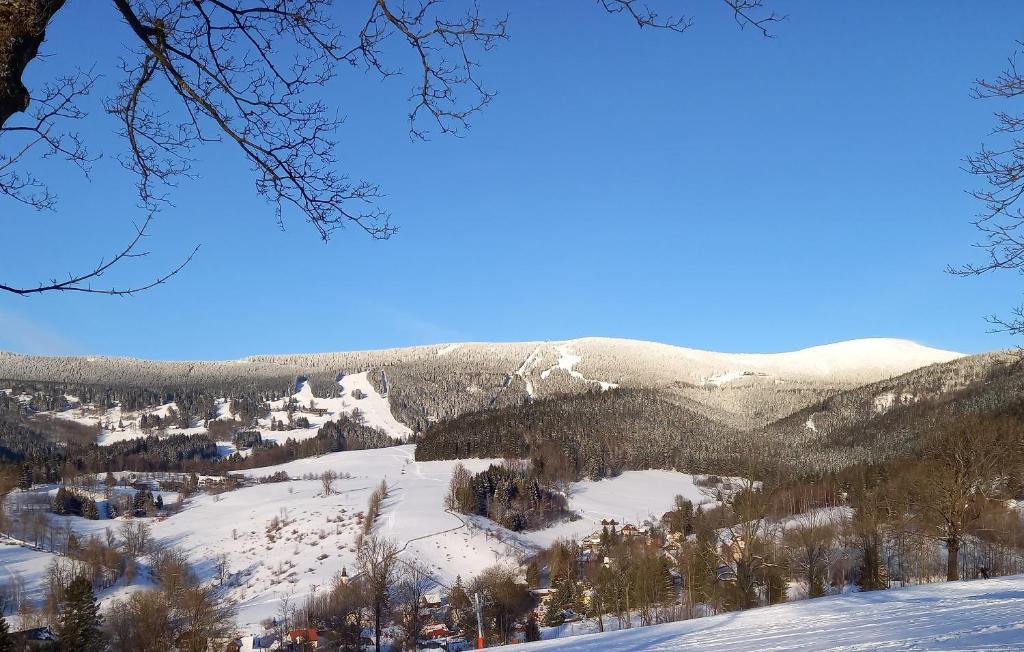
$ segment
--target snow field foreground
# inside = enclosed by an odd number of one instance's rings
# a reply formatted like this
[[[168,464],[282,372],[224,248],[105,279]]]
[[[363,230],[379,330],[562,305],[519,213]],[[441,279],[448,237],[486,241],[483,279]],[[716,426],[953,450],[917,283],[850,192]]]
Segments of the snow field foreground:
[[[649,652],[687,650],[714,652],[739,652],[777,650],[919,651],[924,650],[1024,650],[1024,575],[996,579],[933,584],[894,590],[833,596],[649,627],[549,640],[516,647],[524,652],[570,649],[579,652]]]

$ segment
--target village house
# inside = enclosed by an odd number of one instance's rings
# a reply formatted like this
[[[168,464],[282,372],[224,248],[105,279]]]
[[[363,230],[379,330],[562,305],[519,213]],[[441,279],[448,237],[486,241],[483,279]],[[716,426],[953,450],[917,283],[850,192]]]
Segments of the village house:
[[[302,628],[300,629],[294,629],[288,632],[288,639],[291,644],[293,650],[313,650],[319,648],[319,638],[316,628]]]
[[[535,609],[535,613],[539,615],[543,614],[556,590],[552,588],[533,588],[528,591],[537,600],[537,606]]]
[[[423,626],[420,633],[420,639],[429,641],[447,638],[455,633],[451,630],[443,623],[437,623]]]

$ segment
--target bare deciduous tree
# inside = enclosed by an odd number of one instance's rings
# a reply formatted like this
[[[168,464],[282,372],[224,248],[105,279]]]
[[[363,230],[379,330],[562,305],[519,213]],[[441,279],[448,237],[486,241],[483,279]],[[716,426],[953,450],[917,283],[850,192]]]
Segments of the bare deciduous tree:
[[[965,415],[961,419],[941,427],[927,436],[924,446],[922,462],[913,476],[906,479],[907,494],[912,507],[947,549],[947,581],[954,581],[960,578],[959,556],[961,544],[971,525],[984,514],[990,502],[1005,491],[1006,469],[1011,468],[1012,460],[1020,460],[1022,442],[1020,422],[1007,418],[989,419]]]
[[[785,530],[782,538],[790,563],[792,576],[802,578],[807,585],[808,597],[812,598],[824,595],[826,586],[829,565],[836,553],[837,528],[822,510],[812,509],[798,517],[796,525]]]
[[[972,223],[981,232],[981,240],[974,245],[985,254],[983,262],[947,267],[948,272],[962,276],[978,276],[997,270],[1024,270],[1024,214],[1019,201],[1024,194],[1024,142],[1020,135],[1024,130],[1024,115],[1007,107],[1010,101],[1024,94],[1024,72],[1018,70],[1017,61],[1022,52],[1018,51],[1010,55],[1005,69],[995,78],[977,80],[972,91],[973,98],[996,101],[1000,105],[994,114],[996,124],[989,136],[990,142],[981,144],[977,152],[965,158],[965,170],[983,181],[983,185],[969,193],[984,206]],[[988,318],[995,330],[1017,335],[1024,333],[1024,306],[1016,306],[1007,317],[992,316]]]
[[[320,477],[322,484],[324,495],[329,496],[334,493],[334,483],[337,479],[337,474],[335,471],[328,469],[323,472]]]
[[[375,182],[353,178],[341,168],[336,133],[342,122],[335,108],[320,98],[320,90],[345,67],[358,67],[386,78],[402,73],[389,46],[401,44],[416,62],[409,118],[410,137],[424,140],[430,133],[457,134],[469,127],[469,119],[496,97],[479,79],[479,56],[507,38],[507,16],[484,17],[477,5],[449,0],[366,0],[364,17],[351,24],[339,25],[334,0],[111,0],[115,11],[128,29],[122,33],[130,50],[121,63],[119,90],[104,102],[106,111],[118,119],[125,149],[117,158],[134,176],[143,215],[127,245],[86,271],[34,284],[0,283],[1,291],[25,295],[49,292],[79,292],[126,296],[166,282],[192,259],[195,249],[176,267],[146,283],[107,287],[94,286],[112,267],[147,254],[141,247],[156,212],[168,204],[176,183],[192,174],[197,149],[213,141],[228,142],[255,175],[255,191],[273,205],[278,223],[283,225],[287,213],[304,217],[325,241],[340,226],[357,226],[374,238],[386,239],[395,233]],[[100,73],[82,68],[31,91],[22,81],[26,66],[39,55],[50,22],[65,7],[65,0],[2,0],[0,12],[0,196],[39,210],[55,210],[58,198],[50,183],[30,171],[35,156],[61,157],[87,175],[98,156],[71,126],[88,117],[82,102]],[[650,4],[633,0],[597,0],[605,12],[628,15],[638,26],[684,32],[693,22],[686,16],[662,16]],[[722,0],[741,27],[749,26],[765,35],[781,17],[764,7],[764,0]]]
[[[358,552],[357,560],[361,576],[365,584],[374,620],[374,628],[375,650],[379,652],[381,648],[380,638],[382,625],[391,604],[391,597],[395,582],[399,550],[395,541],[377,537],[366,538]]]

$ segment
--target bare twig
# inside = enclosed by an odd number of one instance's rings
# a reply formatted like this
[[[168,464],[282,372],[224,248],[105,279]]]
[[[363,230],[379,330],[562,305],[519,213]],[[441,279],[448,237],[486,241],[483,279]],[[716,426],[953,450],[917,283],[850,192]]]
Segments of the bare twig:
[[[189,264],[200,247],[195,247],[183,261],[170,271],[142,285],[104,288],[91,286],[93,282],[100,278],[109,270],[118,263],[129,259],[145,257],[150,252],[138,250],[138,246],[147,235],[147,231],[153,219],[150,214],[141,226],[137,226],[135,235],[127,245],[108,260],[102,260],[95,267],[84,273],[70,274],[67,279],[60,281],[55,279],[32,286],[18,287],[0,283],[0,290],[20,295],[29,295],[47,292],[71,292],[121,296],[127,296],[153,288],[164,283],[177,274]]]

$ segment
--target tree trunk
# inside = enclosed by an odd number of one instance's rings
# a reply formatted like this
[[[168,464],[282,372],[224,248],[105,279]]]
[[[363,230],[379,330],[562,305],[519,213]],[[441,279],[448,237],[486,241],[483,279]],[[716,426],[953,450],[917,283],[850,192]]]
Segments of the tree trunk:
[[[29,107],[30,95],[21,78],[28,63],[37,56],[39,47],[45,36],[45,28],[54,15],[64,4],[66,0],[0,0],[0,128],[16,113],[23,112]]]
[[[959,574],[959,563],[960,537],[957,535],[951,535],[946,539],[947,553],[947,581],[956,581],[960,579]]]
[[[374,634],[375,648],[375,652],[380,652],[381,648],[380,640],[381,638],[381,628],[382,606],[379,604],[375,604],[374,614],[375,616],[375,630]]]

